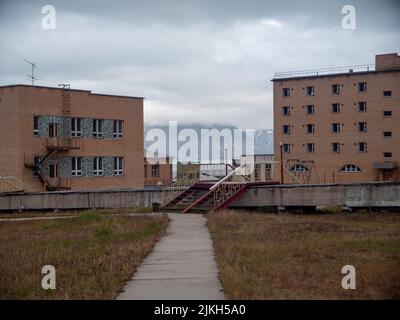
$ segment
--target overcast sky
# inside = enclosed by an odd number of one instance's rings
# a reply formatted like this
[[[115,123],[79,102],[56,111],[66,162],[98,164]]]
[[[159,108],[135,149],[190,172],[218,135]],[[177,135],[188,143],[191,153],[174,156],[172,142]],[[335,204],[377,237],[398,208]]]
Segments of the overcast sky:
[[[163,123],[167,121],[217,123],[233,125],[243,128],[272,128],[272,79],[275,72],[374,63],[374,53],[400,52],[400,1],[351,1],[305,1],[229,0],[89,1],[10,1],[0,0],[0,85],[30,82],[25,77],[31,68],[21,59],[25,58],[37,63],[38,85],[56,86],[61,83],[69,83],[72,88],[87,89],[95,92],[139,96],[145,97],[145,119],[147,123]],[[351,4],[356,8],[356,30],[342,30],[342,5]],[[56,8],[56,30],[42,29],[42,7],[49,4]]]

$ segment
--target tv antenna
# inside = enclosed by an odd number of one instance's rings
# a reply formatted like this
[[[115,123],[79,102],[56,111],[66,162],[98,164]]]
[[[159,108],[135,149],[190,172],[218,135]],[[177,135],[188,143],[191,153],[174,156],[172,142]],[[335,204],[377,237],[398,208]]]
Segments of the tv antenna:
[[[36,63],[29,61],[25,59],[22,59],[26,62],[31,65],[31,75],[27,75],[27,78],[31,80],[32,86],[34,85],[34,81],[39,79],[37,78],[36,78],[34,73],[36,65]]]

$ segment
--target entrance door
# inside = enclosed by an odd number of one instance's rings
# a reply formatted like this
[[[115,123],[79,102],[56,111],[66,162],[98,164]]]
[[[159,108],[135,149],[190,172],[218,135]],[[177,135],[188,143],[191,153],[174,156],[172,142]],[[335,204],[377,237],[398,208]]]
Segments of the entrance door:
[[[49,126],[49,137],[57,137],[58,135],[58,124],[54,123],[50,123]]]

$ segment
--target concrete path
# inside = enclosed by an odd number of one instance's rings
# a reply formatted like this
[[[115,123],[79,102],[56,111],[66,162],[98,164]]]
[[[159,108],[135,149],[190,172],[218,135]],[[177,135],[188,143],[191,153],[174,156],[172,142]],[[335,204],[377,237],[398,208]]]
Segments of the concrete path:
[[[218,276],[218,272],[211,239],[206,223],[206,218],[199,214],[168,214],[170,219],[166,232],[140,266],[132,279],[127,283],[117,299],[126,300],[136,299],[151,300],[155,299],[184,300],[199,299],[203,300],[218,299],[226,299]]]

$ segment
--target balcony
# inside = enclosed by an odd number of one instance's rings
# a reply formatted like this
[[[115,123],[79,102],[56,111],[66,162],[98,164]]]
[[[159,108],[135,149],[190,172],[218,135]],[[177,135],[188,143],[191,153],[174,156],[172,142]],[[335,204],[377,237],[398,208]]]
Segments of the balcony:
[[[53,137],[49,137],[44,139],[44,144],[46,147],[48,151],[66,151],[74,149],[80,149],[80,147],[81,139],[77,138],[67,138]]]
[[[49,191],[66,190],[70,190],[71,188],[71,178],[51,177],[47,177],[46,180],[46,189]]]

